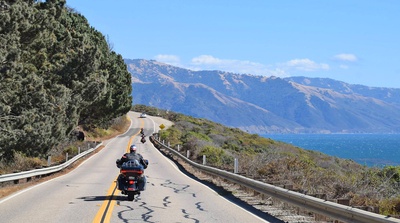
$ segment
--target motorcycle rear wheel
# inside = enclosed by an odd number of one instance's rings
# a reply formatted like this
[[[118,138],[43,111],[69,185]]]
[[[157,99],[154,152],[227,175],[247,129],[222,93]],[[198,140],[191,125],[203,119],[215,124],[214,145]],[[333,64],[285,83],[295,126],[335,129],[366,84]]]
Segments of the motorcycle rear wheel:
[[[127,196],[128,194],[128,199],[129,201],[133,201],[134,199],[134,197],[135,193],[133,192],[128,192]]]

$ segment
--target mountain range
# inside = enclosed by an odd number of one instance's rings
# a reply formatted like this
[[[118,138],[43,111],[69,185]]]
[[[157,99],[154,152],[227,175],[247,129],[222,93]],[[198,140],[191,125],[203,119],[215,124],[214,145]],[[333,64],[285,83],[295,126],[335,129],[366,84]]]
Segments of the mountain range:
[[[400,89],[394,88],[371,87],[351,84],[327,78],[290,77],[286,78],[271,77],[247,74],[239,74],[221,71],[194,71],[158,62],[153,60],[133,59],[125,59],[128,69],[132,76],[132,88],[133,104],[142,104],[185,114],[198,118],[204,118],[227,126],[239,128],[250,133],[400,133]]]

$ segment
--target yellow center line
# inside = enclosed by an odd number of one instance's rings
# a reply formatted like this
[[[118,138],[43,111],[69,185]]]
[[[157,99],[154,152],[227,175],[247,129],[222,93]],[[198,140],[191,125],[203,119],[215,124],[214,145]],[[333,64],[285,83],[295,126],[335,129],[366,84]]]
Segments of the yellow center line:
[[[93,221],[91,222],[96,223],[106,223],[110,222],[111,216],[116,202],[115,197],[115,193],[117,189],[116,181],[117,179],[112,182],[112,183],[110,187],[107,192],[105,199],[102,204]],[[139,134],[139,132],[130,137],[128,145],[126,149],[127,153],[129,150],[133,138]],[[144,122],[145,121],[141,120],[140,128],[144,127]]]
[[[116,191],[116,181],[113,181],[112,185],[111,186],[107,192],[107,195],[98,212],[96,215],[96,216],[93,221],[93,223],[106,222],[110,222],[111,215],[114,207],[115,205],[115,200],[113,199],[115,191]]]

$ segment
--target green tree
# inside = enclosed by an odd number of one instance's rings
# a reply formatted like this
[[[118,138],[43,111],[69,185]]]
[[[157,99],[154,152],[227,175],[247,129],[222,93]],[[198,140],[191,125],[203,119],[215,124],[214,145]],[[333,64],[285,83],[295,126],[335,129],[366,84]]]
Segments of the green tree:
[[[7,160],[13,156],[14,152],[20,151],[29,156],[44,156],[48,150],[55,146],[61,141],[65,141],[78,124],[99,125],[106,125],[111,120],[126,113],[131,108],[131,87],[130,76],[121,56],[110,50],[105,37],[99,32],[89,25],[85,17],[66,7],[66,0],[48,0],[44,2],[15,0],[1,2],[0,18],[0,154],[2,159]]]

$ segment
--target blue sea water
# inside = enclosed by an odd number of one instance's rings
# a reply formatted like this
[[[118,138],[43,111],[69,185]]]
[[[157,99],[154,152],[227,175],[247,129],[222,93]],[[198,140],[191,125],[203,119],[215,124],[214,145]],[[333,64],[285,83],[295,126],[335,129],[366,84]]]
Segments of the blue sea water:
[[[325,154],[342,158],[354,160],[356,162],[368,166],[376,166],[380,167],[388,165],[400,165],[400,134],[264,134],[260,136],[267,138],[288,143],[304,149],[319,151]]]

